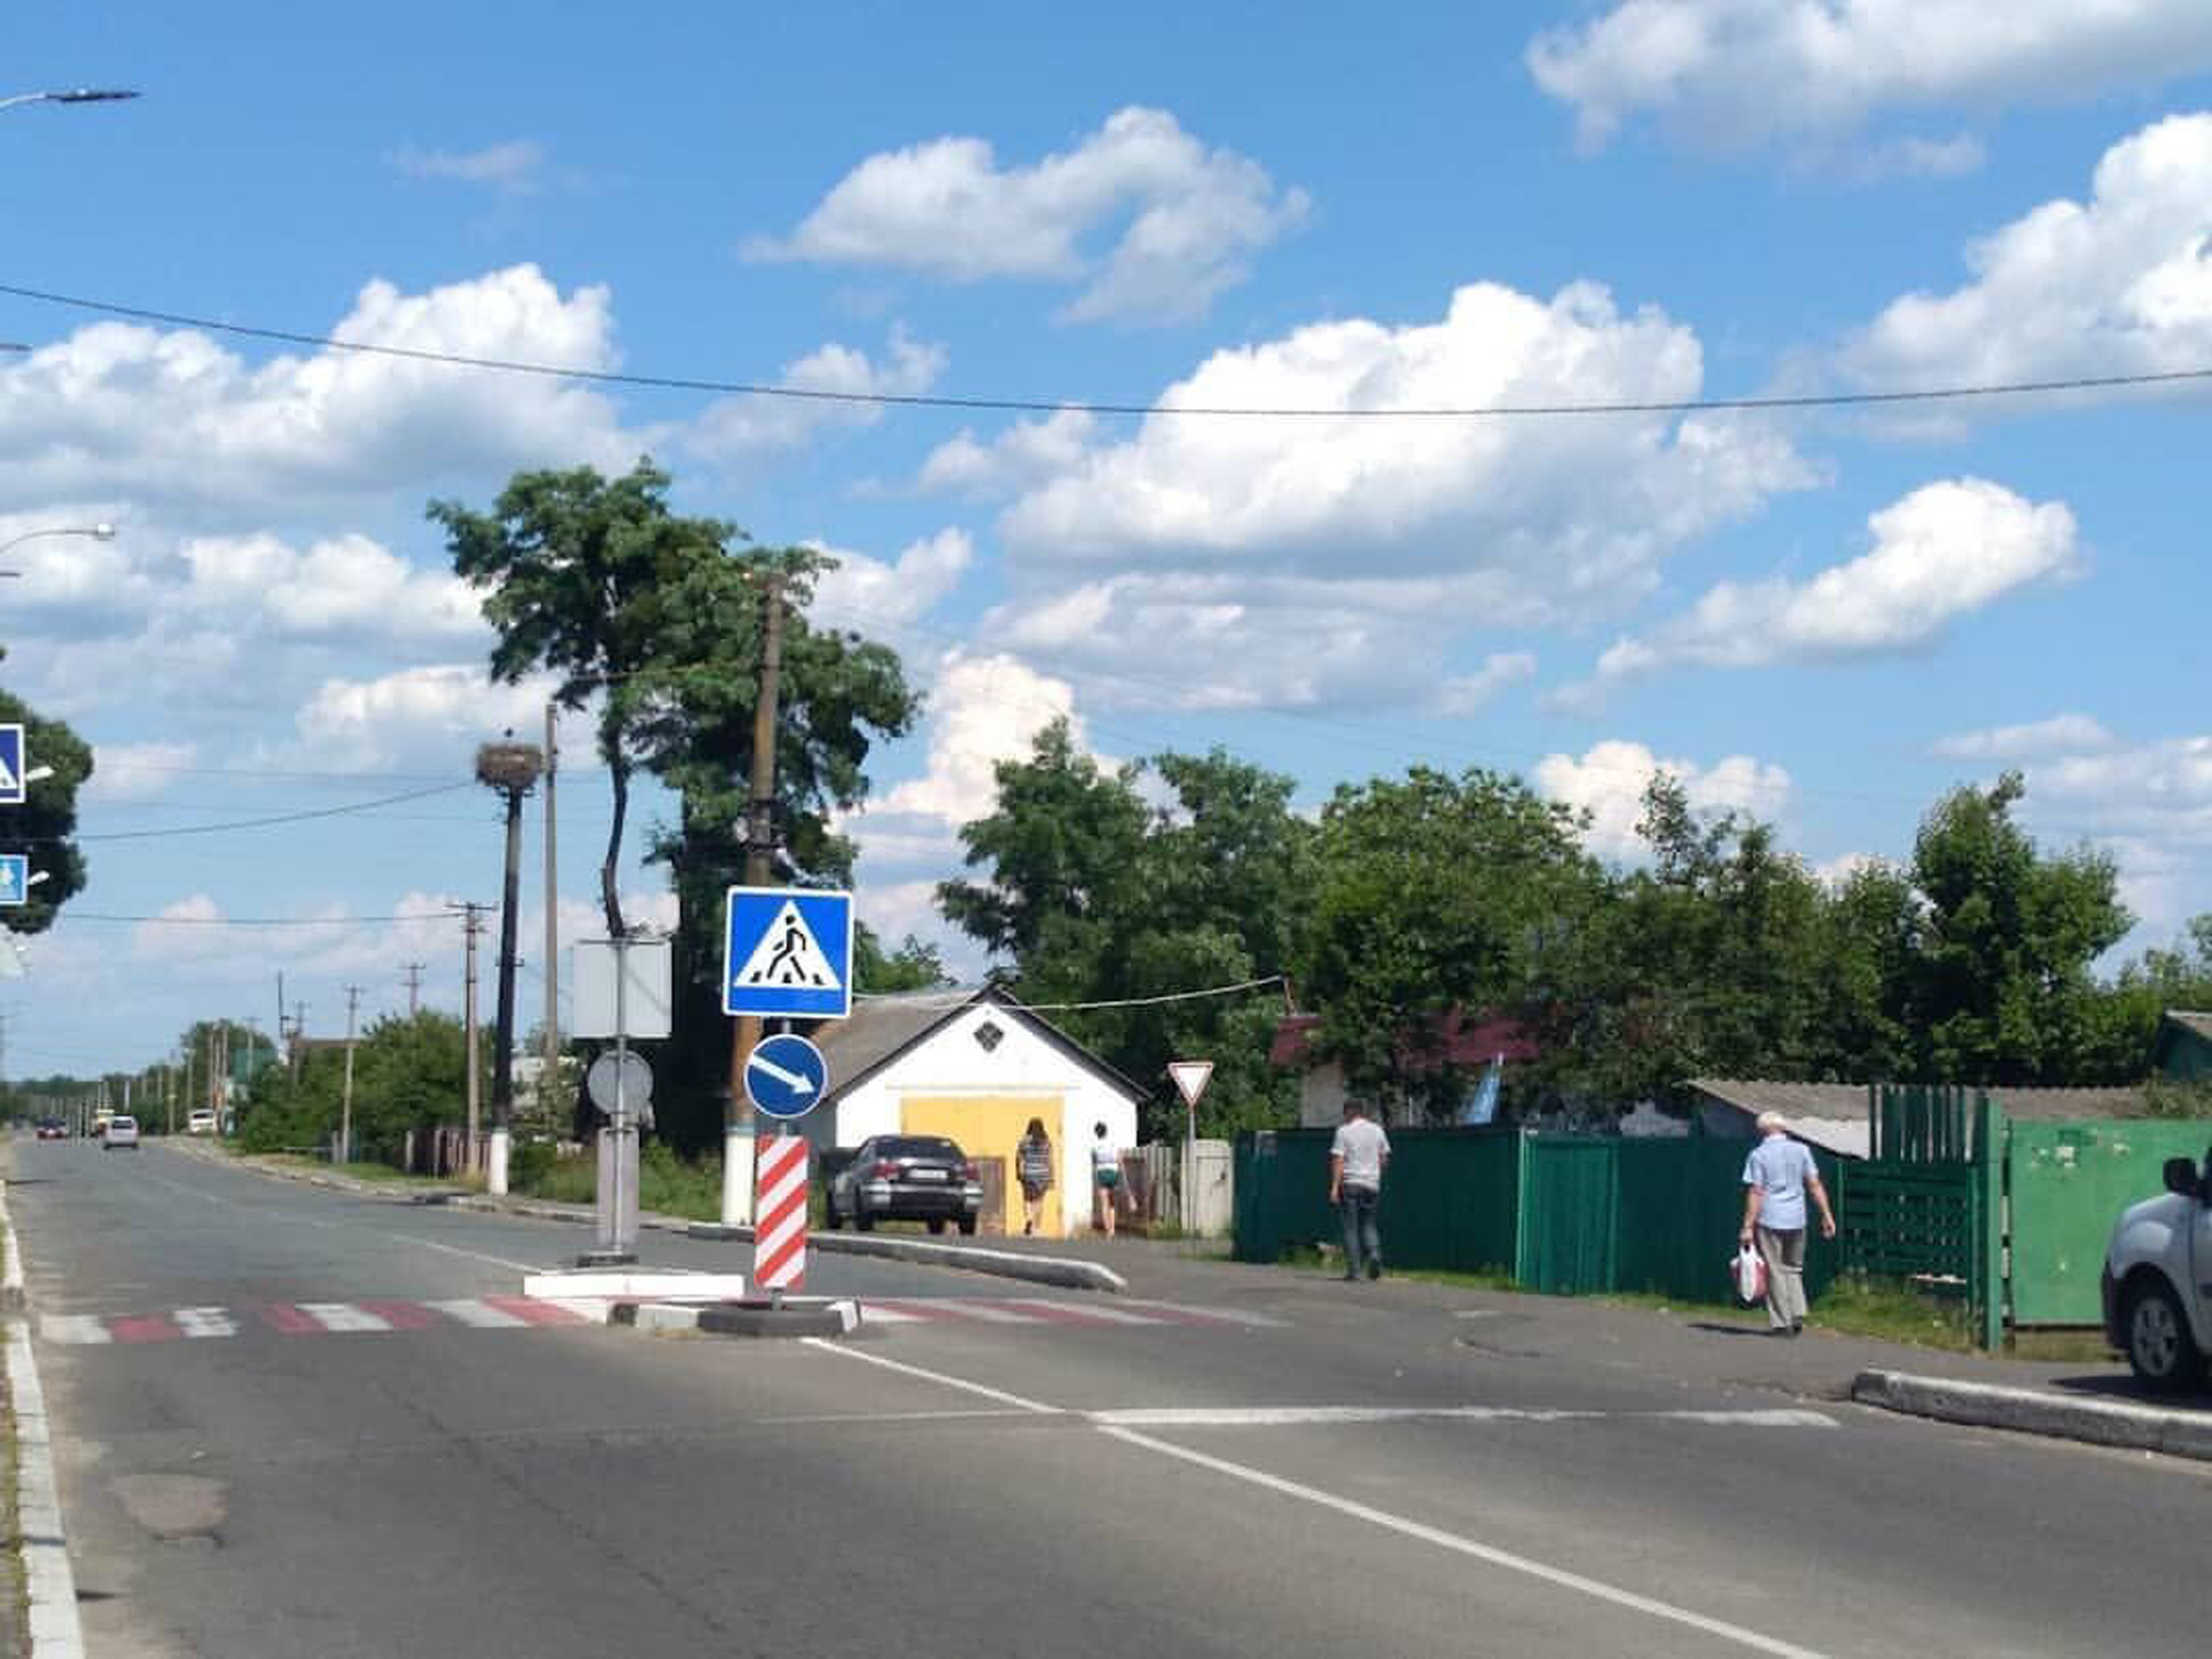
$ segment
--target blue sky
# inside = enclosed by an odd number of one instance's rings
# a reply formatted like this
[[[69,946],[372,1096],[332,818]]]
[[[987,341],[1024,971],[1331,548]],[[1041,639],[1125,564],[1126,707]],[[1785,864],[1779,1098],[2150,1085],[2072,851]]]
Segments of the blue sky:
[[[2194,0],[1984,7],[1966,0],[1607,0],[1570,6],[1128,5],[1092,21],[1036,5],[667,9],[390,5],[371,24],[313,8],[58,8],[17,21],[4,94],[88,83],[140,88],[134,104],[0,111],[9,231],[0,283],[232,323],[593,368],[852,390],[1102,402],[1367,410],[1865,391],[2212,368],[2212,17]],[[518,467],[655,456],[677,472],[681,505],[847,556],[822,612],[895,644],[932,698],[922,730],[881,755],[862,841],[861,913],[885,931],[938,933],[926,902],[1001,757],[1060,713],[1108,757],[1217,744],[1297,775],[1304,794],[1416,762],[1504,766],[1595,813],[1597,850],[1632,857],[1635,799],[1656,762],[1680,769],[1699,802],[1770,816],[1814,866],[1899,854],[1942,788],[2019,765],[2039,835],[2111,849],[2148,945],[2212,905],[2212,737],[2203,715],[2202,392],[2186,386],[1912,410],[1305,421],[860,410],[566,386],[298,349],[0,296],[0,534],[110,520],[116,539],[40,538],[9,554],[0,683],[73,724],[100,751],[87,834],[172,830],[367,800],[465,778],[476,742],[533,719],[540,692],[484,688],[485,632],[422,510],[434,495],[485,503]],[[276,971],[326,1034],[356,982],[370,1013],[403,1006],[402,964],[422,961],[427,999],[457,1007],[461,948],[447,900],[495,897],[499,845],[491,798],[468,790],[362,815],[264,830],[88,842],[94,883],[1,989],[12,1073],[149,1062],[196,1016],[274,1018]],[[586,929],[605,781],[580,770],[562,791],[565,930]],[[532,862],[522,925],[534,970],[544,903]]]

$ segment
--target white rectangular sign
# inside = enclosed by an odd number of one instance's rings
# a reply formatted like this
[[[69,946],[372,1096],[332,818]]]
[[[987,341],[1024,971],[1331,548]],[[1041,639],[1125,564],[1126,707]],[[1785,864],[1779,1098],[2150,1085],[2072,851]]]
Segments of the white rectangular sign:
[[[661,1039],[672,1035],[672,942],[666,939],[629,940],[624,951],[627,969],[622,1010],[623,1030],[617,1030],[617,948],[615,940],[578,940],[573,951],[573,1036],[588,1038]]]

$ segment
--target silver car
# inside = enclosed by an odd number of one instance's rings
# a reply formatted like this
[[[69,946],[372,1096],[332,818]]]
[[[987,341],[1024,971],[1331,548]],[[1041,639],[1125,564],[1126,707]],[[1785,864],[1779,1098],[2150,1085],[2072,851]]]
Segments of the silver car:
[[[107,1120],[101,1137],[103,1150],[114,1150],[123,1146],[137,1151],[140,1146],[139,1127],[134,1117],[118,1115]]]

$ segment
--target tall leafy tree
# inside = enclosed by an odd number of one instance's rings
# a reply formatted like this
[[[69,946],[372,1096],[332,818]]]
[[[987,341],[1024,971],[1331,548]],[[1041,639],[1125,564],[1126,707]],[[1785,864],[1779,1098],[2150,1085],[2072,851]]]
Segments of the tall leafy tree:
[[[2099,997],[2092,964],[2129,931],[2134,919],[2117,896],[2117,868],[2109,855],[2082,848],[2053,856],[2043,854],[2010,814],[2025,791],[2021,775],[2008,772],[1990,788],[1962,787],[1946,796],[1925,818],[1915,842],[1912,876],[1927,904],[1926,939],[1917,964],[1916,1008],[1928,1073],[1939,1079],[1984,1084],[2071,1082],[2094,1024]]]
[[[15,696],[0,691],[0,723],[23,725],[28,768],[51,768],[52,775],[27,786],[24,805],[0,808],[0,852],[28,854],[31,871],[46,878],[28,890],[24,904],[0,910],[0,921],[14,933],[40,933],[52,924],[62,905],[84,888],[88,873],[86,859],[75,840],[77,792],[94,773],[93,751],[66,724],[42,717]]]
[[[484,614],[498,635],[490,661],[495,678],[513,684],[541,668],[559,677],[553,700],[571,712],[601,696],[596,737],[613,795],[613,809],[601,871],[601,900],[610,933],[624,932],[619,895],[619,860],[636,757],[633,735],[646,699],[640,679],[665,661],[671,596],[691,573],[722,563],[724,546],[740,532],[720,519],[680,517],[668,507],[669,474],[642,459],[628,475],[610,481],[591,467],[517,473],[486,514],[451,501],[433,501],[427,515],[444,528],[456,573],[484,594]]]
[[[1425,1052],[1425,1035],[1453,1010],[1500,1012],[1543,1022],[1574,992],[1570,975],[1582,939],[1605,894],[1604,875],[1580,843],[1581,820],[1567,808],[1537,795],[1519,780],[1475,768],[1458,776],[1419,767],[1404,777],[1341,787],[1322,814],[1307,948],[1305,989],[1322,1014],[1319,1048],[1341,1061],[1355,1086],[1383,1089],[1420,1109],[1441,1115],[1457,1104],[1468,1081]]]

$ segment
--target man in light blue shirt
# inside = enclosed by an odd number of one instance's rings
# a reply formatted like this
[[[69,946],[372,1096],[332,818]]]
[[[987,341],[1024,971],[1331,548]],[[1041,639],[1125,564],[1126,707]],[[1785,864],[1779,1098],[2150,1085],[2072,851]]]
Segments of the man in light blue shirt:
[[[1805,1200],[1809,1194],[1819,1211],[1823,1238],[1834,1238],[1837,1230],[1830,1204],[1810,1150],[1788,1135],[1785,1121],[1778,1113],[1767,1112],[1756,1121],[1763,1139],[1747,1160],[1742,1176],[1747,1198],[1740,1241],[1745,1247],[1756,1243],[1767,1271],[1766,1304],[1771,1328],[1776,1334],[1794,1337],[1801,1333],[1807,1310],[1802,1279],[1808,1217]]]

